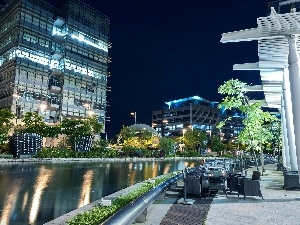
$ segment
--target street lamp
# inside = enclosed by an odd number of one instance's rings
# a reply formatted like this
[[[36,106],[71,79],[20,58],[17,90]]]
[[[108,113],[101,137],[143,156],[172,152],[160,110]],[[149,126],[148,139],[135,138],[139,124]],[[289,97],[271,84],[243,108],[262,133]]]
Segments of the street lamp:
[[[133,117],[134,115],[135,121],[135,125],[136,123],[136,119],[137,115],[136,112],[132,112],[130,113]]]
[[[184,138],[184,135],[187,130],[185,129],[182,130],[183,136]]]
[[[85,109],[85,117],[87,117],[87,109],[90,109],[90,104],[89,103],[85,103],[82,105]],[[90,115],[90,112],[89,113]]]
[[[46,118],[46,111],[45,111],[47,107],[47,104],[43,103],[41,103],[39,107],[40,108],[43,113],[44,111],[44,121]]]
[[[16,126],[17,124],[19,115],[18,114],[18,103],[19,99],[21,96],[17,94],[13,94],[12,96],[16,98],[15,104],[15,108],[16,120]]]

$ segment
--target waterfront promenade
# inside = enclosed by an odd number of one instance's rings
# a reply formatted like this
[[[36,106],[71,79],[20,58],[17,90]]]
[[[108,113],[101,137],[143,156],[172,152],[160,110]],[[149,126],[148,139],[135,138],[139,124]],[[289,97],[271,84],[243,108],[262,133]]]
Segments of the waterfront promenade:
[[[171,187],[167,192],[166,198],[157,200],[147,208],[147,218],[146,222],[134,224],[138,225],[142,224],[147,225],[159,225],[157,224],[168,225],[203,224],[208,225],[251,224],[292,225],[300,225],[300,219],[299,211],[300,205],[300,190],[298,189],[285,191],[283,188],[283,176],[281,171],[276,171],[276,164],[265,165],[266,171],[262,177],[260,183],[262,194],[265,200],[263,200],[259,197],[248,197],[244,201],[243,196],[231,195],[227,197],[222,193],[220,193],[214,197],[206,197],[201,199],[196,196],[187,196],[195,200],[194,204],[188,205],[177,204],[177,200],[183,197],[182,188]],[[68,213],[54,220],[50,221],[45,224],[59,225],[63,225],[66,221],[79,213],[92,209],[95,205],[100,203],[100,199],[90,204]],[[137,184],[124,189],[119,192],[114,194],[129,192],[141,184]],[[257,169],[255,167],[248,168],[247,177],[251,177],[253,171]],[[183,183],[179,183],[178,187],[183,186]],[[65,160],[56,160],[60,162]],[[37,160],[28,160],[31,161],[39,161]],[[53,163],[53,160],[48,161]],[[47,160],[40,160],[45,162]]]
[[[238,225],[243,224],[260,225],[264,225],[268,224],[273,225],[300,225],[300,216],[299,212],[300,204],[300,189],[288,190],[283,190],[283,176],[281,171],[276,171],[276,164],[265,165],[266,171],[261,178],[260,184],[262,193],[264,200],[259,197],[246,197],[245,201],[242,196],[230,195],[226,198],[225,194],[220,193],[213,198],[191,198],[196,200],[193,205],[184,205],[176,203],[178,199],[182,197],[182,192],[177,196],[170,192],[164,201],[159,200],[154,202],[148,209],[147,221],[143,223],[136,223],[134,224],[155,225],[159,224],[164,225],[184,225],[191,224],[220,225]],[[252,177],[252,171],[256,170],[255,166],[248,169],[247,177]]]

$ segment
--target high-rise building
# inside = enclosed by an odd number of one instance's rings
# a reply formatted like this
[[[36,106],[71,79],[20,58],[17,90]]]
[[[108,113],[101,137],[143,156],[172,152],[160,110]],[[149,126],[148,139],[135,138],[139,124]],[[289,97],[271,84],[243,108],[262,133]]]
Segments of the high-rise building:
[[[43,0],[8,0],[6,5],[0,10],[0,108],[8,108],[20,118],[27,112],[36,112],[44,118],[46,122],[55,123],[66,117],[80,118],[93,114],[97,115],[100,122],[105,123],[106,109],[107,104],[106,100],[108,71],[108,64],[111,60],[108,56],[108,49],[110,45],[108,38],[109,26],[109,18],[90,6],[78,0],[64,0],[62,5],[57,8]]]
[[[198,96],[191,97],[165,102],[163,109],[155,110],[152,113],[152,126],[161,136],[178,137],[184,136],[184,132],[190,129],[200,130],[206,132],[208,137],[212,135],[217,135],[221,141],[226,142],[234,140],[242,129],[240,114],[234,112],[230,112],[218,109],[218,102],[214,102],[206,100]],[[224,120],[230,116],[233,119],[226,121],[225,125],[220,129],[215,128],[219,122]]]

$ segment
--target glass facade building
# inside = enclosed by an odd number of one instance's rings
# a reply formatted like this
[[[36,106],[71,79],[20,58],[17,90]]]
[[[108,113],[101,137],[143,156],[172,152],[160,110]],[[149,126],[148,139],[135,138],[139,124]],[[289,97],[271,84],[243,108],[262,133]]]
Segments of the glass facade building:
[[[155,130],[163,136],[176,137],[182,137],[187,129],[194,129],[206,132],[208,136],[214,135],[218,135],[222,141],[227,142],[232,140],[237,137],[242,128],[241,117],[236,113],[224,111],[218,109],[218,102],[214,102],[206,100],[198,96],[194,96],[187,98],[166,102],[166,106],[159,110],[154,110],[152,113],[152,125]],[[220,129],[215,128],[219,122],[224,120],[230,116],[233,119],[226,121],[225,125]]]
[[[43,0],[11,0],[1,9],[0,14],[0,108],[8,108],[20,118],[27,112],[36,112],[44,118],[46,122],[53,123],[59,122],[65,117],[78,118],[85,117],[90,114],[98,115],[99,122],[105,123],[107,101],[106,101],[108,70],[109,57],[108,52],[110,45],[108,38],[109,26],[109,18],[86,4],[78,0],[65,0],[61,6],[57,8]]]

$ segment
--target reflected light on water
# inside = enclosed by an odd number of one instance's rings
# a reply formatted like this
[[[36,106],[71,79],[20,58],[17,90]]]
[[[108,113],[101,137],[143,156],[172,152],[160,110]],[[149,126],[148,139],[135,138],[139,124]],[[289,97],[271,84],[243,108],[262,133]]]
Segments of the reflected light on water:
[[[169,173],[171,164],[166,164],[164,169],[163,174],[165,174]]]
[[[83,181],[81,188],[80,197],[78,205],[78,208],[82,207],[90,203],[90,196],[92,183],[94,172],[93,170],[89,170],[84,174]]]
[[[22,212],[24,212],[26,205],[28,201],[28,197],[29,193],[27,191],[24,195],[24,197],[22,207]]]
[[[134,164],[130,163],[132,165],[129,165],[129,170],[128,175],[129,185],[131,185],[135,184],[136,174],[135,166],[136,167]],[[132,169],[133,167],[133,171]]]
[[[41,199],[44,190],[48,185],[48,183],[52,177],[53,173],[53,170],[49,170],[44,168],[46,167],[41,167],[35,184],[34,191],[34,195],[32,200],[31,207],[29,215],[29,223],[31,224],[35,222],[40,207]]]
[[[2,211],[2,217],[0,219],[0,225],[4,225],[9,224],[10,213],[12,212],[15,206],[17,198],[19,191],[20,185],[17,185],[13,190],[8,196],[4,207]]]
[[[160,165],[156,164],[153,164],[152,167],[152,177],[156,177],[158,172],[158,166]]]

